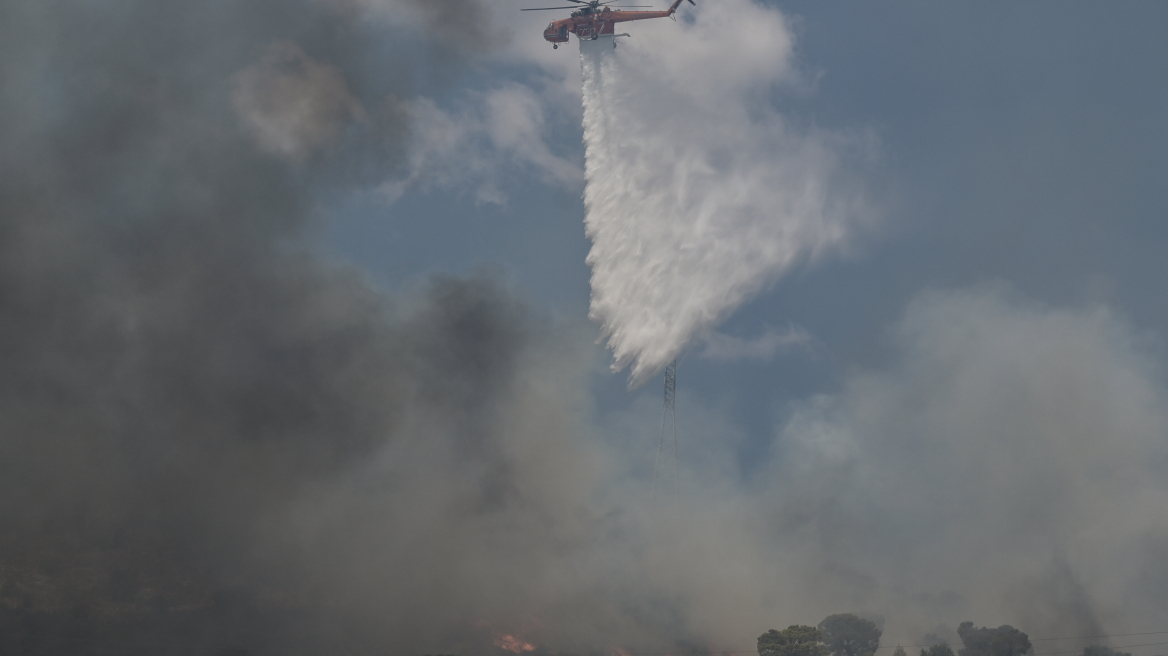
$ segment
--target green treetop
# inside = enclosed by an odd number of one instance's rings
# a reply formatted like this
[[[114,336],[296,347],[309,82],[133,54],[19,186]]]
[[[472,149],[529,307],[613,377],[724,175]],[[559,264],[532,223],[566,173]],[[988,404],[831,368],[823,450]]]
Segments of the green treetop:
[[[873,656],[877,650],[882,632],[875,623],[850,613],[830,615],[818,624],[818,629],[822,632],[824,643],[833,656]]]
[[[1030,650],[1031,644],[1026,634],[1008,625],[1003,625],[997,628],[974,628],[973,622],[962,622],[958,629],[958,633],[965,647],[959,651],[959,656],[1022,656]]]
[[[942,642],[938,644],[933,645],[926,649],[921,649],[921,656],[954,656],[954,653],[947,643]]]
[[[803,625],[793,625],[781,631],[772,629],[763,634],[758,638],[757,647],[759,656],[828,656],[829,652],[821,643],[822,639],[822,634],[817,628]]]

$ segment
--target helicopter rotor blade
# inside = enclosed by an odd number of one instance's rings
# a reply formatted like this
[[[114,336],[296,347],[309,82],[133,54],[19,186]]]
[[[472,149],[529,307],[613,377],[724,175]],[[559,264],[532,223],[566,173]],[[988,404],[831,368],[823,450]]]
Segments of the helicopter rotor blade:
[[[520,11],[530,11],[549,10],[570,9],[574,9],[577,7],[573,5],[574,6],[554,7],[542,8],[538,8],[520,9]]]

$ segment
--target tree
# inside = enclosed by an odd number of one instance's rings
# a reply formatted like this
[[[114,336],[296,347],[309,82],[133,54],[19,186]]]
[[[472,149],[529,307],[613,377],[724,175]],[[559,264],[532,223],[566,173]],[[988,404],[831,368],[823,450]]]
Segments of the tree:
[[[947,643],[942,642],[931,646],[927,649],[921,649],[921,656],[954,656],[954,653]]]
[[[779,631],[772,629],[763,634],[758,638],[757,647],[759,656],[828,656],[829,652],[821,643],[822,639],[822,634],[817,628],[803,625],[791,625],[786,629]]]
[[[906,652],[902,647],[898,645],[893,652],[893,656],[907,656]]]
[[[828,650],[835,656],[873,656],[877,650],[882,632],[873,621],[863,619],[851,613],[830,615],[818,624],[818,629],[823,633],[823,640]]]
[[[962,622],[957,631],[965,647],[958,652],[960,656],[1022,656],[1030,650],[1031,644],[1026,634],[1008,625],[1003,625],[995,629],[983,627],[975,630],[972,622]]]

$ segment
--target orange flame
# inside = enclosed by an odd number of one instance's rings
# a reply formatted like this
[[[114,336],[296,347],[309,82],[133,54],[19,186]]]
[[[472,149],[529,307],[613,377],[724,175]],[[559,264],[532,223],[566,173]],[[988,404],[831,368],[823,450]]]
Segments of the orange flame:
[[[516,654],[520,654],[523,652],[535,651],[536,647],[530,643],[524,641],[510,634],[498,634],[494,640],[494,644],[498,647]]]

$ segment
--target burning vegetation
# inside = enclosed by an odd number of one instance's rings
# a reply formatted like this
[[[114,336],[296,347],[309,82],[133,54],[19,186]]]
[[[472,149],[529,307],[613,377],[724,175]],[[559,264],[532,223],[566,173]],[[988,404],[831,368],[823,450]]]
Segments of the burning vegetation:
[[[1046,655],[1117,656],[1133,656],[1119,649],[1146,645],[1107,646],[1099,643],[1122,637],[1101,635],[1040,638],[1044,642],[1060,641],[1058,648],[1048,647],[1036,651],[1028,634],[1012,626],[976,627],[972,621],[962,622],[955,630],[941,625],[912,645],[880,645],[885,618],[875,615],[867,616],[845,613],[828,616],[816,626],[793,625],[781,630],[771,629],[757,637],[757,656],[875,656],[882,654],[893,656],[909,656],[906,647],[919,650],[920,656],[1042,656]],[[464,644],[460,654],[426,654],[422,656],[456,656],[487,653],[500,656],[533,652],[538,656],[736,656],[749,652],[735,649],[721,650],[681,644],[654,652],[628,650],[616,645],[577,652],[558,650],[545,645],[537,645],[515,635],[498,632],[481,622],[477,625],[488,637],[491,646]],[[947,633],[957,640],[953,644],[939,635]],[[1080,645],[1072,649],[1065,646],[1070,642]]]

